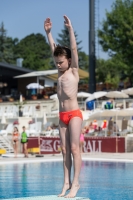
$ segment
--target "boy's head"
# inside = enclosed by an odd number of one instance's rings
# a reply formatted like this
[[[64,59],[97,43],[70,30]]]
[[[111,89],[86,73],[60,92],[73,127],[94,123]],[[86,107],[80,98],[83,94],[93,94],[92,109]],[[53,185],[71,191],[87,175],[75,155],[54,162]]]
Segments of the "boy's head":
[[[67,47],[62,46],[58,45],[55,47],[54,53],[54,57],[56,64],[57,67],[59,71],[64,71],[68,69],[71,63],[71,50]]]
[[[64,56],[68,59],[71,58],[71,51],[68,47],[57,45],[56,47],[55,45],[54,53],[54,57],[63,56]]]
[[[25,126],[23,126],[22,129],[25,130]]]

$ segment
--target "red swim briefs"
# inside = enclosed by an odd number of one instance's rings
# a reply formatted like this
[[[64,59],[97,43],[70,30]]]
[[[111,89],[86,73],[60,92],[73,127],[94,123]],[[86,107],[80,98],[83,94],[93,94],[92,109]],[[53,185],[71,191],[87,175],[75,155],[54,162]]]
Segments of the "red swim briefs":
[[[78,109],[79,110],[74,110],[65,112],[61,112],[59,113],[60,119],[61,121],[67,125],[68,125],[71,119],[75,117],[81,117],[79,118],[83,119],[81,111]]]

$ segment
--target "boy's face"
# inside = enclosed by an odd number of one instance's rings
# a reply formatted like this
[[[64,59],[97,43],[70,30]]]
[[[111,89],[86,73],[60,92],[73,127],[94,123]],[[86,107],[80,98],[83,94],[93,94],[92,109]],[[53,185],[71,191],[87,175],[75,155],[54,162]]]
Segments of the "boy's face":
[[[60,72],[62,72],[66,71],[69,67],[71,63],[71,59],[68,59],[64,56],[57,56],[59,57],[54,57],[56,64],[56,66]]]

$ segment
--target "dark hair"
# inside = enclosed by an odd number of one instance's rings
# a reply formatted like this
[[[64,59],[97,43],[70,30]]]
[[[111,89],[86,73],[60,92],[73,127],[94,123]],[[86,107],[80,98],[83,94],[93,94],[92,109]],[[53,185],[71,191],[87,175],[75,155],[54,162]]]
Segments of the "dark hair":
[[[52,54],[56,57],[60,56],[64,56],[68,59],[71,58],[71,51],[68,47],[57,45],[54,50],[54,54]]]
[[[25,128],[25,126],[21,127],[24,128]]]
[[[18,129],[15,125],[14,129],[17,129],[18,132]]]

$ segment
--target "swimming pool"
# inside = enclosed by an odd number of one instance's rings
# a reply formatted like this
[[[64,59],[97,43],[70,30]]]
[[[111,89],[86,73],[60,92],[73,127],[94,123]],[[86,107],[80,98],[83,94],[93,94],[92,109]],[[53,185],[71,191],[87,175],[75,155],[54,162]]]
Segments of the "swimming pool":
[[[14,198],[21,197],[41,196],[52,195],[56,195],[60,193],[62,187],[63,181],[63,173],[62,162],[47,162],[43,163],[38,163],[20,164],[0,165],[0,199]],[[90,161],[82,161],[82,167],[80,177],[80,183],[81,187],[76,196],[87,197],[93,200],[133,200],[133,163],[118,163],[112,162]]]

